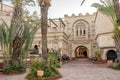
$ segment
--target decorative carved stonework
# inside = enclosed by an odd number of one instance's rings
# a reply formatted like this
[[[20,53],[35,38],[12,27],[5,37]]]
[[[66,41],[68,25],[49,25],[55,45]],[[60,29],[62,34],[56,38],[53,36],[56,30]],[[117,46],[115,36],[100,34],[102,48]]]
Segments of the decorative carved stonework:
[[[74,40],[73,44],[89,44],[90,42],[90,40]]]

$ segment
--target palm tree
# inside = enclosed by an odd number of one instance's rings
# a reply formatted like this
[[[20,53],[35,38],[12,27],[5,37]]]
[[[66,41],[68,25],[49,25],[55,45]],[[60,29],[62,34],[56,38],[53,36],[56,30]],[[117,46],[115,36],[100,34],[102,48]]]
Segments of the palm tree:
[[[4,1],[0,0],[1,8],[1,12],[3,8],[3,2]]]
[[[48,14],[48,10],[50,6],[50,1],[52,0],[37,0],[39,1],[39,5],[41,8],[41,27],[42,41],[42,55],[43,59],[47,60],[47,55],[46,57],[47,51],[47,31],[48,23],[47,25]]]
[[[117,18],[117,22],[119,25],[120,27],[120,11],[119,0],[113,0],[114,7],[116,16]]]
[[[30,49],[31,48],[34,37],[34,36],[36,32],[40,27],[40,23],[39,23],[36,21],[31,21],[31,19],[27,19],[29,20],[25,21],[24,26],[25,27],[22,35],[21,36],[21,50],[20,59],[21,59],[25,53],[28,53],[28,49]],[[7,63],[8,64],[9,64],[9,60],[11,60],[6,58],[10,57],[9,50],[11,49],[8,47],[12,47],[10,45],[12,41],[9,41],[14,39],[9,39],[9,37],[13,37],[14,36],[10,36],[9,33],[13,31],[11,31],[12,29],[11,30],[12,26],[8,27],[10,26],[7,26],[5,22],[4,21],[4,20],[2,21],[5,23],[1,24],[0,27],[0,43],[4,54],[3,54],[5,58],[5,60]]]
[[[27,4],[28,4],[34,1],[32,0],[11,0],[11,1],[14,6],[14,10],[11,22],[11,28],[9,29],[11,29],[9,33],[10,48],[9,50],[10,54],[12,54],[11,58],[11,62],[14,62],[19,61],[20,53],[21,55],[21,46],[22,48],[21,41],[22,39],[20,35],[23,33],[24,29],[24,21],[23,10],[24,12],[23,7],[23,2],[25,6]]]
[[[108,16],[114,26],[114,31],[113,29],[114,34],[113,37],[115,44],[116,50],[117,48],[118,53],[120,53],[120,29],[117,27],[119,26],[118,21],[119,21],[116,15],[113,5],[113,1],[111,0],[101,0],[99,1],[103,4],[96,3],[95,2],[92,6],[97,8],[99,11]]]

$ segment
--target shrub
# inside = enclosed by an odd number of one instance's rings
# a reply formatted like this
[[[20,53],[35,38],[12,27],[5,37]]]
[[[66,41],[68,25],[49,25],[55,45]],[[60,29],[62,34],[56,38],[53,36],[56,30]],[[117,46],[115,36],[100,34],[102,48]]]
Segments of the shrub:
[[[53,51],[49,51],[49,53],[47,55],[49,62],[48,60],[49,65],[53,67],[60,68],[60,66],[61,68],[59,59],[60,57],[60,50],[56,51],[58,50],[51,50]]]
[[[44,69],[44,73],[43,77],[46,78],[52,77],[56,76],[61,75],[58,70],[54,67],[48,66],[47,65]]]
[[[44,76],[43,74],[42,78],[51,78],[52,77],[61,75],[57,69],[53,66],[48,65],[43,59],[36,59],[32,61],[30,69],[31,69],[30,72],[26,77],[27,78],[39,78],[37,75],[37,71],[39,70],[43,70],[44,72]]]
[[[26,77],[27,78],[38,78],[37,73],[38,70],[43,70],[44,69],[46,64],[45,60],[41,59],[33,59],[30,66],[30,71]]]
[[[45,60],[41,59],[36,59],[32,60],[30,68],[32,72],[36,72],[38,70],[43,70],[46,64]]]
[[[95,53],[95,57],[100,58],[102,57],[102,52],[99,50],[95,50],[94,55]]]
[[[120,64],[118,63],[114,63],[112,67],[114,69],[120,70]]]
[[[17,63],[12,63],[12,64],[8,66],[3,69],[3,72],[8,74],[11,73],[18,72],[22,72],[26,70],[25,66]]]
[[[26,78],[38,78],[36,70],[35,72],[31,72],[28,74],[27,74]]]

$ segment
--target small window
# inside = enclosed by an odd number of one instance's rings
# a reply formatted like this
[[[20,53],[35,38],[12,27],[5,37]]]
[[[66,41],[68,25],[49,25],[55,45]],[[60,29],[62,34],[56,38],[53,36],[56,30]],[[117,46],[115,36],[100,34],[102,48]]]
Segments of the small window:
[[[85,37],[85,32],[86,34],[85,29],[83,34]]]
[[[76,29],[76,36],[78,36],[78,29]]]

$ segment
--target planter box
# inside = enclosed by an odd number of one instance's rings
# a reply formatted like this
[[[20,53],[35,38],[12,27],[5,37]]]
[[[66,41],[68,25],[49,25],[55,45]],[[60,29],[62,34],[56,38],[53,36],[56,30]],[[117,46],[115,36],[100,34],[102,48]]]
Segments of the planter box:
[[[59,80],[57,79],[62,78],[62,76],[54,76],[56,77],[46,78],[41,79],[35,78],[30,78],[27,80]]]

